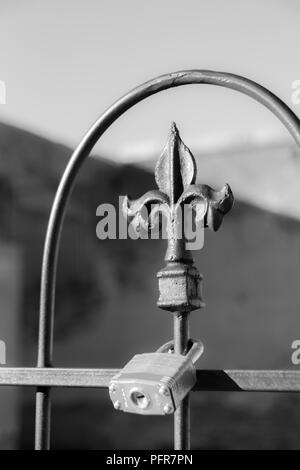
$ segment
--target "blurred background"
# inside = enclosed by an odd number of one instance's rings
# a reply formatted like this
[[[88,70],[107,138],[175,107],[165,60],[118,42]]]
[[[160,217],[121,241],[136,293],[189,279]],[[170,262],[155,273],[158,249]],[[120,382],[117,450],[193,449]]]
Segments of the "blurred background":
[[[119,195],[139,196],[155,186],[153,168],[165,143],[171,121],[176,121],[183,139],[195,156],[198,167],[198,181],[217,187],[230,182],[237,202],[217,234],[206,232],[204,249],[195,256],[197,266],[204,276],[204,298],[208,307],[192,314],[191,332],[205,343],[205,353],[198,366],[204,368],[298,368],[291,363],[291,343],[300,337],[299,294],[300,240],[300,152],[283,126],[271,113],[249,98],[232,91],[202,85],[173,89],[150,98],[129,111],[109,129],[82,170],[72,197],[65,222],[59,260],[55,322],[54,362],[57,367],[122,367],[135,353],[150,352],[172,337],[172,316],[156,307],[158,292],[156,273],[163,265],[165,241],[98,240],[96,236],[96,208],[102,201],[117,204]],[[140,83],[162,73],[193,68],[219,70],[243,75],[269,88],[280,97],[299,115],[300,106],[292,102],[292,83],[300,77],[298,58],[300,4],[295,0],[226,0],[151,1],[83,0],[70,1],[0,0],[0,81],[5,84],[5,98],[0,105],[0,339],[6,343],[6,366],[32,366],[36,364],[40,275],[43,243],[51,204],[62,173],[73,150],[89,127],[111,103]],[[194,449],[300,449],[300,396],[289,394],[196,393],[192,395],[192,445]],[[172,418],[149,418],[114,412],[106,390],[53,390],[52,449],[167,449],[172,447]],[[0,448],[32,448],[34,431],[34,389],[0,388]]]

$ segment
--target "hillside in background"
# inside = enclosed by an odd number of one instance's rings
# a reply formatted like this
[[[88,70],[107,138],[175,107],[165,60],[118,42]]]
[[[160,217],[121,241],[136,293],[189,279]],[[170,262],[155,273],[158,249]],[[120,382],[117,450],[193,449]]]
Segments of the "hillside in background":
[[[156,273],[163,265],[165,242],[153,240],[113,240],[99,241],[96,237],[96,207],[103,202],[113,203],[117,208],[118,196],[128,194],[136,198],[155,186],[154,177],[148,171],[132,166],[121,166],[99,158],[91,158],[82,169],[66,217],[60,252],[56,303],[54,360],[57,366],[76,367],[121,367],[136,353],[153,351],[172,336],[171,314],[156,309],[158,295]],[[237,199],[234,209],[226,218],[219,233],[206,232],[204,249],[195,255],[196,264],[204,276],[204,297],[208,307],[192,314],[191,329],[193,336],[201,338],[205,346],[205,353],[197,367],[208,368],[293,368],[290,360],[292,340],[300,338],[299,300],[300,221],[269,212]],[[20,363],[27,366],[35,364],[40,274],[44,237],[51,204],[62,172],[71,154],[70,149],[15,128],[0,124],[0,182],[1,238],[5,244],[10,243],[19,246],[23,260],[23,279],[20,317],[22,342]],[[295,440],[300,423],[294,411],[299,401],[298,397],[225,394],[199,394],[193,397],[194,448],[261,447],[300,447]],[[105,391],[63,390],[54,392],[53,441],[55,448],[159,448],[170,445],[172,436],[170,419],[146,419],[114,412]],[[32,445],[33,393],[27,389],[23,394],[21,446]],[[222,170],[223,164],[218,167],[218,179],[223,182]],[[199,178],[206,183],[202,176],[199,160]],[[247,151],[244,162],[247,168]]]

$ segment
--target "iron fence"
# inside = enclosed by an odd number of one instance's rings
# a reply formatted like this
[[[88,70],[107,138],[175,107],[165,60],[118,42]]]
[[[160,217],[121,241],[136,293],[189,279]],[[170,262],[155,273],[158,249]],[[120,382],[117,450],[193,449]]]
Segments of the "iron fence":
[[[192,70],[167,74],[149,81],[131,91],[111,106],[93,125],[74,152],[64,172],[54,200],[49,220],[45,242],[42,269],[39,323],[39,335],[37,368],[0,368],[0,385],[36,387],[36,405],[35,446],[36,450],[49,449],[50,443],[51,388],[56,387],[76,387],[107,388],[112,378],[119,370],[113,369],[70,369],[53,367],[53,335],[56,271],[59,245],[65,212],[75,181],[82,164],[86,160],[94,146],[108,128],[126,111],[144,99],[164,90],[184,85],[197,84],[215,85],[235,90],[247,95],[262,104],[280,119],[300,147],[300,123],[297,117],[285,103],[267,89],[244,77],[226,73],[201,70]],[[300,371],[230,370],[197,370],[197,381],[192,391],[229,391],[300,392]],[[174,342],[175,352],[185,354],[190,336],[188,325],[190,311],[201,307],[201,294],[190,291],[185,304],[177,305],[170,289],[168,293],[171,299],[162,299],[160,307],[172,311],[174,316]],[[194,174],[186,176],[186,171],[180,173],[181,181],[178,186],[178,178],[173,176],[178,169],[175,164],[174,149],[168,153],[168,171],[163,164],[156,178],[160,189],[168,187],[170,205],[175,204],[181,196],[181,190],[186,188],[183,178],[189,179],[187,185],[193,184]],[[187,396],[175,412],[174,421],[174,448],[179,450],[190,449],[189,397]],[[231,195],[227,186],[218,200],[213,193],[208,195],[203,186],[202,193],[192,197],[204,197],[212,212],[212,220],[206,220],[207,225],[211,224],[215,230],[219,222],[232,205]],[[187,271],[192,267],[192,262],[185,250],[184,242],[180,242],[171,230],[167,255],[167,268],[170,261],[188,265]],[[195,281],[195,286],[201,283],[201,277],[194,270],[190,275]],[[226,199],[230,201],[229,207],[223,204]],[[161,294],[165,295],[162,287]]]

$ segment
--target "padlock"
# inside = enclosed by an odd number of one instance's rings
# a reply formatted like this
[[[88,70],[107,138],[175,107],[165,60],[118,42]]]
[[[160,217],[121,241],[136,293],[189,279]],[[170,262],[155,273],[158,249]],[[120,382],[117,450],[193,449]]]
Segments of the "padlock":
[[[194,365],[197,360],[203,353],[203,346],[201,341],[191,341],[191,346],[186,355],[175,354],[172,351],[173,342],[171,341],[165,344],[154,353],[139,354],[134,356],[117,375],[112,378],[109,387],[109,393],[115,409],[137,414],[148,415],[164,415],[173,413],[186,395],[187,395],[196,383],[196,370]]]

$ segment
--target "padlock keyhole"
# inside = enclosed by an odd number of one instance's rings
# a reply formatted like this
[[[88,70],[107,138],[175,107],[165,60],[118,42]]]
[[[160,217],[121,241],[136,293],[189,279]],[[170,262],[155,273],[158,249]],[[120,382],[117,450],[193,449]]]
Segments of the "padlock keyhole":
[[[146,409],[150,404],[150,398],[145,394],[139,390],[137,389],[133,389],[130,393],[130,398],[135,405],[142,409]]]

